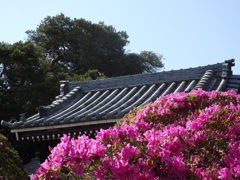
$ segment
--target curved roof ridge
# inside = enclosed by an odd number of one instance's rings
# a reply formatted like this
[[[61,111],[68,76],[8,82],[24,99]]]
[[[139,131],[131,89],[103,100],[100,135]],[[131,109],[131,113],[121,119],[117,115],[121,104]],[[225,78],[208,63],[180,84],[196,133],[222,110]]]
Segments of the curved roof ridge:
[[[65,105],[71,102],[72,102],[77,99],[76,97],[80,94],[81,94],[82,89],[80,88],[82,87],[76,87],[73,89],[68,93],[64,96],[63,96],[60,98],[54,101],[49,105],[45,106],[40,106],[37,108],[39,113],[40,117],[44,117],[63,107]]]
[[[58,120],[60,115],[61,116],[64,114],[68,114],[72,112],[74,110],[79,106],[81,106],[81,104],[82,104],[90,98],[92,94],[92,92],[88,92],[90,93],[87,93],[78,100],[73,104],[67,108],[66,108],[60,112],[58,113],[53,114],[51,117],[47,117],[46,116],[45,121],[49,121],[49,122],[54,120],[54,122],[57,118]]]
[[[205,90],[205,88],[207,84],[213,76],[213,70],[207,70],[204,74],[200,80],[196,85],[194,88],[195,89],[201,88],[201,89]]]
[[[96,90],[96,88],[100,90],[105,89],[111,89],[135,86],[154,84],[155,83],[157,84],[167,82],[171,82],[176,81],[174,82],[184,81],[201,78],[204,73],[208,70],[210,69],[214,71],[214,73],[218,75],[222,75],[222,66],[227,63],[229,67],[233,66],[234,64],[234,60],[232,59],[230,60],[225,61],[222,63],[218,63],[204,66],[200,66],[192,68],[181,69],[177,70],[164,71],[155,73],[145,74],[140,74],[124,76],[108,78],[99,80],[82,81],[78,82],[70,82],[67,84],[69,90],[70,90],[78,86],[80,86],[83,90],[84,91],[89,91]]]
[[[60,87],[60,94],[52,104],[40,107],[39,113],[27,119],[23,113],[19,121],[15,122],[10,122],[2,121],[1,123],[3,127],[12,128],[12,132],[15,132],[17,138],[19,132],[21,137],[29,136],[28,133],[24,134],[22,132],[35,131],[40,131],[37,133],[42,133],[44,127],[52,126],[57,131],[65,131],[65,127],[69,127],[73,131],[80,131],[77,126],[79,126],[79,123],[84,122],[81,126],[86,125],[97,129],[96,124],[100,127],[104,123],[104,127],[114,122],[130,109],[135,106],[153,101],[159,96],[163,96],[173,92],[190,92],[192,89],[201,88],[207,91],[215,90],[220,91],[224,91],[230,89],[240,92],[240,75],[237,76],[232,74],[232,66],[234,66],[234,58],[220,63],[192,68],[159,72],[151,74],[141,74],[117,77],[81,82],[72,82],[62,81]],[[116,93],[112,96],[107,96],[114,92]],[[54,132],[43,132],[47,134]],[[94,124],[90,123],[94,120]],[[152,86],[152,92],[150,90]]]

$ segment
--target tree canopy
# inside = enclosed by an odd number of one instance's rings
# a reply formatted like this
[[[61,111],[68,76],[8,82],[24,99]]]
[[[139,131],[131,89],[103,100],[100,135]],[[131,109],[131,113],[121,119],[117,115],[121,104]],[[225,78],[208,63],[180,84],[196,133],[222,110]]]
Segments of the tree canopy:
[[[0,81],[0,102],[1,110],[0,114],[2,119],[10,119],[8,118],[18,119],[20,113],[24,112],[28,114],[36,113],[36,106],[39,104],[47,104],[54,100],[54,97],[58,91],[59,82],[60,77],[59,78],[51,72],[46,71],[49,65],[48,61],[42,57],[40,49],[31,42],[18,42],[11,45],[3,43],[0,44],[0,64],[2,64],[2,69]],[[61,76],[60,73],[57,75]]]
[[[35,30],[26,31],[30,41],[31,41],[42,48],[46,56],[51,62],[51,68],[58,66],[64,71],[70,74],[81,74],[85,73],[90,69],[95,69],[109,77],[141,73],[146,72],[155,72],[157,68],[163,68],[162,57],[152,52],[145,51],[139,54],[133,53],[129,54],[125,53],[125,47],[129,42],[127,33],[124,31],[118,31],[112,26],[106,25],[102,22],[95,24],[89,21],[82,19],[71,19],[62,14],[52,17],[49,16],[45,18]]]
[[[24,169],[23,164],[22,166],[22,161],[18,154],[11,144],[9,142],[7,138],[0,133],[0,174],[0,178],[9,179],[29,179],[28,175],[27,174]]]
[[[66,17],[63,13],[52,17],[50,16],[44,18],[35,30],[30,30],[26,31],[29,39],[25,42],[20,41],[12,44],[4,43],[0,43],[0,107],[0,119],[10,120],[11,119],[19,119],[19,114],[24,112],[29,116],[36,113],[36,108],[40,105],[46,105],[52,102],[58,93],[60,80],[79,81],[134,74],[143,73],[149,73],[156,72],[159,68],[163,67],[162,56],[150,51],[144,51],[140,53],[126,53],[125,47],[129,42],[127,33],[124,31],[117,31],[112,25],[106,25],[102,22],[96,24],[86,20]]]

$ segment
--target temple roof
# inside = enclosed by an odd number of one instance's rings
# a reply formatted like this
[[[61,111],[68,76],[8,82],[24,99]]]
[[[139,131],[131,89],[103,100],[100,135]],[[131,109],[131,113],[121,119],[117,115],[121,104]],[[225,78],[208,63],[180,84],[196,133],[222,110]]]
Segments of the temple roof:
[[[2,126],[11,129],[11,132],[16,133],[16,139],[50,139],[54,137],[58,137],[65,133],[74,135],[89,132],[94,132],[103,127],[107,127],[115,123],[133,108],[155,101],[159,96],[163,96],[175,92],[188,92],[194,89],[202,88],[203,90],[210,91],[214,90],[219,91],[224,91],[232,89],[239,92],[240,79],[240,75],[234,75],[231,67],[235,65],[233,59],[220,63],[193,68],[160,72],[149,74],[141,74],[125,76],[80,82],[73,82],[61,81],[60,94],[49,106],[40,106],[36,115],[26,118],[24,113],[18,122],[11,123],[4,121],[1,122]]]

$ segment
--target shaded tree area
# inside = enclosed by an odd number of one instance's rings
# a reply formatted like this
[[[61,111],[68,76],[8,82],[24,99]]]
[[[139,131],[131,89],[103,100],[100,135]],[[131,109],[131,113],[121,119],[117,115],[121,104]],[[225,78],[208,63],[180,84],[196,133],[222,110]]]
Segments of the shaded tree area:
[[[60,73],[56,74],[50,71],[45,71],[49,67],[49,63],[47,59],[42,58],[42,54],[37,46],[30,42],[18,42],[11,45],[3,43],[0,44],[0,62],[2,65],[2,69],[0,83],[0,95],[1,119],[19,119],[19,114],[24,112],[30,115],[36,112],[36,106],[40,104],[46,105],[47,104],[54,100],[54,96],[58,93],[59,80],[65,76]]]
[[[102,22],[96,24],[86,20],[66,17],[63,13],[52,17],[48,16],[37,26],[36,30],[30,30],[26,31],[29,39],[25,42],[17,42],[13,44],[0,43],[0,67],[2,68],[0,76],[0,119],[9,120],[18,120],[21,113],[25,112],[27,117],[37,113],[36,108],[40,105],[46,105],[50,103],[54,100],[55,96],[59,94],[59,80],[79,81],[126,75],[145,73],[152,73],[163,67],[162,56],[150,51],[144,51],[140,53],[126,53],[125,47],[129,42],[127,33],[124,31],[118,31],[112,26],[106,25]]]
[[[17,152],[9,142],[7,138],[0,133],[0,173],[0,177],[2,177],[4,179],[29,179],[29,178],[23,167],[21,158],[20,158],[18,153]]]

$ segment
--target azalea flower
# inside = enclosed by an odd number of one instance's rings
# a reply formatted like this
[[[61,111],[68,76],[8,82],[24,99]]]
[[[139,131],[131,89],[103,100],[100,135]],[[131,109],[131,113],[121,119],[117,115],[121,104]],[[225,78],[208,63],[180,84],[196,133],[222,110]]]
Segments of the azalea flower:
[[[33,180],[40,179],[56,179],[64,176],[73,176],[77,179],[85,179],[90,177],[93,179],[120,179],[139,180],[151,179],[155,180],[168,179],[240,179],[240,96],[233,91],[223,92],[206,92],[199,89],[186,93],[173,93],[169,95],[159,97],[156,101],[143,107],[134,109],[117,124],[109,129],[101,129],[97,134],[94,140],[84,135],[74,139],[66,135],[61,138],[61,142],[55,147],[50,149],[51,153],[48,158],[31,177]]]

